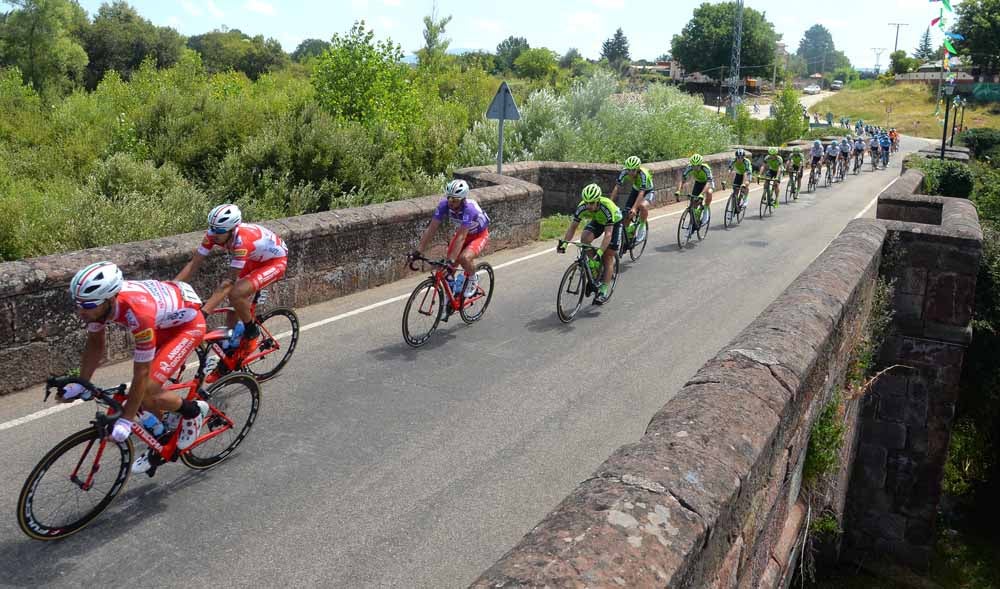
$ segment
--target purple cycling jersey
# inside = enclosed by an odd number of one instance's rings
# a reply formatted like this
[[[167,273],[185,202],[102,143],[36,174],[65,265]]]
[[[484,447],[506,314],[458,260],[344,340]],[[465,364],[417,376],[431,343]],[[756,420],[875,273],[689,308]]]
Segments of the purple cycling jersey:
[[[454,223],[468,229],[470,235],[475,235],[481,232],[487,228],[489,224],[489,218],[476,202],[470,199],[465,199],[463,207],[457,211],[450,210],[446,197],[440,201],[440,202],[433,216],[435,220],[442,221],[446,216],[451,219]]]

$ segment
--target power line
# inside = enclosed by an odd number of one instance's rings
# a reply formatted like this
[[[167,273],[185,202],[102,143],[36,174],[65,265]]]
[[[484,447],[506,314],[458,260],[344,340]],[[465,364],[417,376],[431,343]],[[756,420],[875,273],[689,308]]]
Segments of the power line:
[[[879,70],[879,63],[881,54],[887,49],[883,48],[871,48],[872,51],[875,52],[875,73],[878,74]]]

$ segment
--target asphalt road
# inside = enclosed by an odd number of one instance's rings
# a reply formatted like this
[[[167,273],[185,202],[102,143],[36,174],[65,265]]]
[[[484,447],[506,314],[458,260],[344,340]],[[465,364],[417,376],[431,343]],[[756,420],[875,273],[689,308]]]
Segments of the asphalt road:
[[[558,281],[572,257],[555,255],[553,242],[492,255],[498,287],[485,319],[470,327],[453,318],[423,349],[413,351],[401,341],[402,300],[315,326],[310,325],[411,291],[417,277],[300,310],[304,330],[295,356],[281,377],[265,385],[261,413],[250,436],[229,461],[208,472],[191,472],[179,464],[162,467],[156,477],[134,476],[118,500],[90,527],[63,542],[43,543],[27,539],[16,526],[15,505],[24,478],[47,450],[94,415],[91,403],[36,418],[43,406],[39,389],[3,397],[0,407],[0,585],[188,587],[193,583],[231,586],[464,587],[505,552],[617,447],[640,437],[649,419],[696,369],[759,314],[857,214],[874,215],[873,197],[899,174],[899,154],[886,171],[865,173],[776,210],[772,219],[755,218],[759,191],[752,193],[751,213],[737,229],[721,229],[722,198],[717,198],[713,226],[705,242],[681,252],[674,243],[678,209],[655,210],[647,252],[639,262],[625,265],[618,288],[608,306],[585,308],[571,325],[560,324],[553,310]],[[127,378],[128,365],[105,368],[97,380],[109,386]],[[906,138],[903,147],[914,150],[924,142]]]

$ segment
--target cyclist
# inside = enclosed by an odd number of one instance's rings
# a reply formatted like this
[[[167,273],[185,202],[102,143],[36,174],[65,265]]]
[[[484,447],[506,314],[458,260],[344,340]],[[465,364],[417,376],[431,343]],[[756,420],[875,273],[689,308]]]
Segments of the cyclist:
[[[854,153],[855,157],[859,160],[859,165],[863,165],[864,161],[865,143],[861,136],[859,135],[854,138]]]
[[[891,128],[889,131],[889,135],[891,142],[891,147],[893,152],[898,151],[899,135],[895,128]]]
[[[818,166],[822,167],[822,161],[824,153],[824,149],[820,140],[816,139],[813,143],[810,153],[811,159],[810,170],[814,169]]]
[[[793,145],[791,154],[787,166],[790,173],[790,180],[793,184],[793,189],[797,194],[798,190],[797,184],[800,182],[801,178],[803,163],[803,156],[801,152],[801,148]]]
[[[850,157],[853,150],[853,142],[849,141],[849,137],[842,137],[839,147],[840,155],[839,153],[839,158],[845,170],[849,164]]]
[[[425,230],[415,251],[411,254],[411,258],[425,251],[443,220],[447,217],[458,227],[445,252],[448,265],[453,265],[457,262],[463,269],[466,277],[464,290],[461,296],[468,297],[475,295],[478,284],[478,277],[475,271],[475,260],[482,252],[488,243],[490,219],[477,202],[468,198],[470,188],[466,180],[454,179],[446,185],[445,194],[439,203],[428,226]]]
[[[745,152],[742,148],[736,148],[734,161],[730,163],[729,170],[734,171],[733,188],[746,188],[749,192],[749,180],[753,173],[752,162]],[[739,201],[738,205],[742,210],[746,205],[746,195],[743,191],[739,191]]]
[[[869,151],[870,151],[873,164],[877,167],[877,164],[880,160],[880,146],[878,136],[872,133],[869,140]]]
[[[766,175],[766,179],[773,179],[774,183],[772,191],[772,206],[778,207],[778,200],[777,196],[780,192],[780,188],[781,174],[784,167],[784,163],[783,159],[779,154],[777,147],[768,147],[768,154],[763,160],[759,170],[759,174]]]
[[[693,176],[693,186],[691,191],[691,195],[698,196],[704,191],[704,200],[705,200],[701,223],[707,222],[709,218],[709,210],[712,201],[715,185],[711,167],[704,160],[703,156],[696,153],[691,156],[689,163],[682,172],[682,181],[677,191],[679,193],[684,194],[684,187],[689,175]]]
[[[623,230],[622,213],[613,200],[604,196],[599,185],[593,183],[584,187],[581,193],[581,202],[574,211],[572,221],[563,239],[557,245],[557,253],[566,253],[566,243],[572,239],[582,219],[589,219],[581,235],[581,241],[590,245],[597,236],[604,236],[598,254],[602,256],[604,271],[598,286],[598,297],[595,302],[602,303],[606,301],[613,272],[614,259],[621,243]]]
[[[205,259],[214,248],[221,248],[230,253],[230,270],[204,305],[203,310],[208,315],[227,295],[235,311],[228,318],[228,325],[233,328],[237,319],[243,323],[244,331],[239,345],[244,351],[255,349],[260,335],[259,328],[251,314],[251,299],[255,293],[283,277],[287,267],[287,248],[282,239],[269,229],[255,224],[243,223],[241,210],[235,204],[221,204],[212,209],[208,216],[208,230],[202,242],[193,254],[191,259],[173,280],[186,283],[199,270]]]
[[[826,157],[827,170],[832,176],[836,169],[836,162],[840,152],[838,143],[832,140],[826,149]]]
[[[882,132],[879,137],[879,142],[883,166],[883,168],[887,167],[890,153],[891,143],[888,133]]]
[[[91,264],[77,272],[70,284],[69,291],[77,307],[77,313],[86,324],[87,337],[80,365],[80,377],[89,381],[105,356],[107,324],[116,323],[129,329],[134,339],[132,380],[123,413],[112,426],[111,437],[117,442],[123,442],[130,436],[137,413],[143,408],[159,416],[164,410],[181,414],[178,448],[184,450],[197,440],[210,406],[202,400],[190,401],[162,388],[163,384],[181,368],[188,355],[202,342],[206,329],[205,319],[200,311],[201,301],[191,286],[183,282],[139,281],[126,281],[116,264],[106,261]],[[74,383],[65,387],[58,401],[68,402],[78,397],[86,399],[91,395],[82,385]],[[133,464],[133,472],[147,472],[151,466],[148,453],[143,453]]]
[[[625,160],[623,169],[620,173],[609,197],[613,201],[617,202],[619,186],[623,186],[628,178],[631,184],[630,195],[624,208],[627,209],[625,221],[627,224],[638,213],[642,222],[636,234],[636,242],[645,239],[649,205],[655,198],[653,183],[653,177],[649,170],[641,166],[641,160],[636,156],[631,156]]]

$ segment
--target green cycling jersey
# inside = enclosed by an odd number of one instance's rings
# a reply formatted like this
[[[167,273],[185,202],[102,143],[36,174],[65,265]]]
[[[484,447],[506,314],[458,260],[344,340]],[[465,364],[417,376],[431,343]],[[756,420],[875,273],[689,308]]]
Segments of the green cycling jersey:
[[[730,169],[735,171],[738,175],[744,175],[752,171],[752,162],[748,157],[744,156],[743,158],[739,158],[733,161],[730,165]]]
[[[634,177],[630,178],[627,173],[628,170],[622,170],[617,181],[618,185],[623,185],[630,180],[634,190],[638,192],[644,191],[648,192],[653,190],[653,177],[649,170],[644,167],[640,167]]]
[[[800,152],[796,152],[791,154],[790,159],[792,165],[797,167],[802,165],[803,161],[803,156]]]
[[[622,220],[623,216],[618,206],[609,198],[602,196],[597,201],[598,205],[597,209],[593,211],[588,210],[586,203],[580,202],[573,214],[573,222],[579,222],[583,219],[588,219],[598,224],[603,225],[618,223]]]
[[[765,157],[764,162],[768,167],[771,170],[775,172],[779,171],[782,167],[784,162],[783,158],[779,155],[769,155]]]

